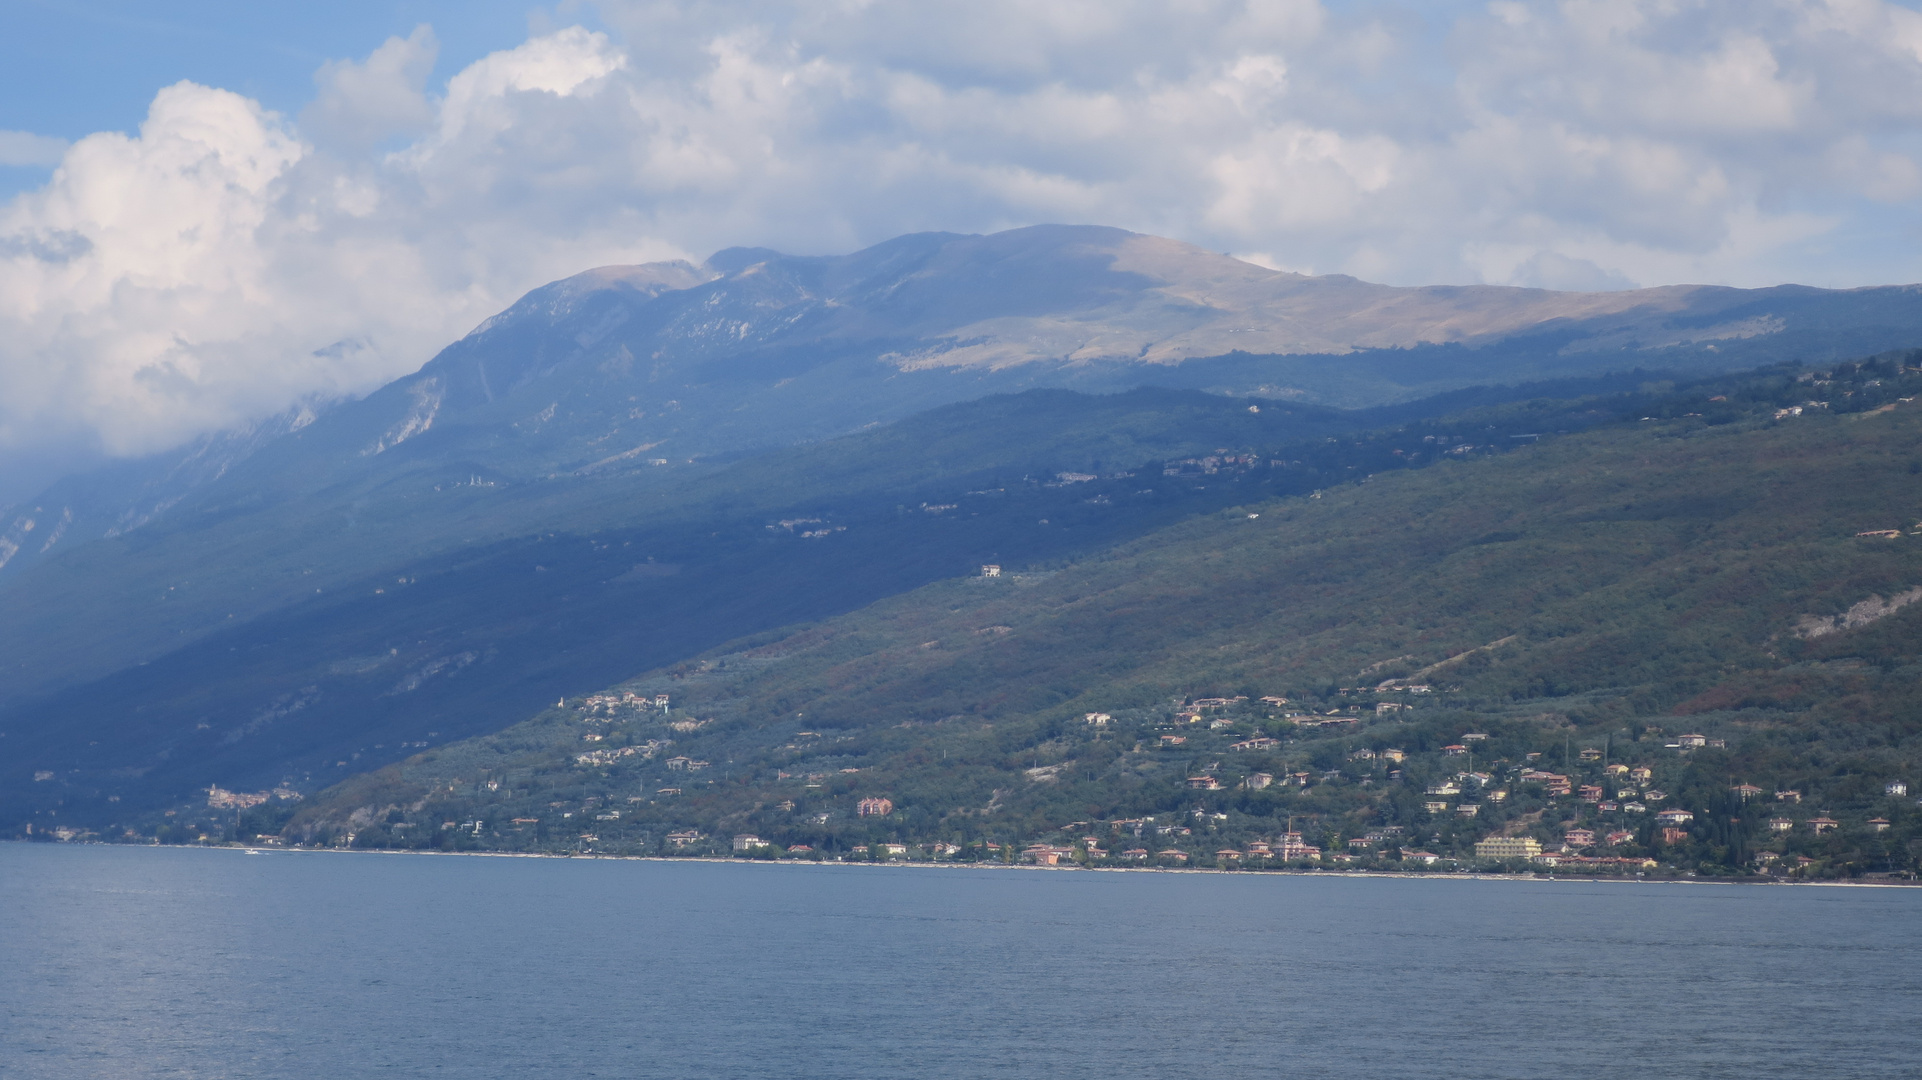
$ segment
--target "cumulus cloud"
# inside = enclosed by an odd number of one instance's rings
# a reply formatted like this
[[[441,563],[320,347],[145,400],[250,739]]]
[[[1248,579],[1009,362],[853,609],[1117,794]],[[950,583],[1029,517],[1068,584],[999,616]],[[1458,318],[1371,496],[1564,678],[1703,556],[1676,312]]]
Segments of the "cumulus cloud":
[[[1272,266],[1406,283],[1486,281],[1558,288],[1612,288],[1670,282],[1855,284],[1919,278],[1914,206],[1922,190],[1922,14],[1887,0],[1578,0],[1405,8],[1295,0],[974,2],[603,0],[604,34],[572,27],[538,35],[429,86],[437,45],[428,27],[317,71],[315,100],[295,118],[276,116],[230,91],[184,83],[160,91],[138,133],[99,133],[72,144],[0,132],[0,164],[58,163],[49,183],[0,207],[0,456],[71,444],[131,455],[284,407],[301,396],[356,393],[404,372],[526,288],[597,263],[700,256],[731,243],[838,252],[918,229],[983,231],[1044,221],[1097,222],[1182,238]]]

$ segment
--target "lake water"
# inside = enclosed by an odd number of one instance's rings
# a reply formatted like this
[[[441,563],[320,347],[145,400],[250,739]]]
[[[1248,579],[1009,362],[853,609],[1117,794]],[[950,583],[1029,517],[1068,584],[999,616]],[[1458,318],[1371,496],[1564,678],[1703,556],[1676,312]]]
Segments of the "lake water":
[[[56,846],[0,843],[0,1077],[274,1077],[652,1078],[1243,1077],[1437,1078],[1922,1077],[1922,890],[1654,885],[641,862]]]

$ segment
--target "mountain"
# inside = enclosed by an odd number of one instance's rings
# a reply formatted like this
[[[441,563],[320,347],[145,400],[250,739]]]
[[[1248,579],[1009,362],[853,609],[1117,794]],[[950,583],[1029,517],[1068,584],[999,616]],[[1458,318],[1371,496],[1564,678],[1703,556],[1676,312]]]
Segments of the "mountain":
[[[423,557],[212,634],[121,672],[40,698],[1,728],[16,772],[0,788],[0,815],[59,814],[101,822],[214,784],[323,786],[347,772],[403,757],[414,747],[493,730],[562,695],[753,632],[831,615],[998,559],[1018,563],[1074,556],[1249,497],[1311,490],[1408,463],[1369,428],[1516,393],[1490,390],[1373,411],[1350,412],[1146,388],[1108,397],[1042,390],[943,407],[902,424],[687,473],[679,486],[635,494],[610,481],[589,487],[599,519],[572,503],[575,533],[547,532]],[[1551,401],[1417,424],[1456,443],[1485,436],[1492,422],[1528,430],[1583,427],[1605,412]],[[1256,472],[1162,463],[1226,456],[1239,460],[1276,453],[1288,464]],[[193,587],[190,579],[153,600],[159,608]],[[146,539],[165,545],[174,538],[162,523]]]
[[[1908,794],[1922,779],[1922,498],[1922,374],[1896,361],[1803,378],[1725,380],[1645,398],[1591,431],[1462,454],[1453,439],[1416,426],[1382,438],[1385,452],[1437,461],[1304,496],[1250,500],[1047,569],[937,582],[838,618],[743,639],[549,709],[500,733],[430,751],[327,791],[294,814],[289,839],[380,846],[724,854],[734,833],[841,856],[855,852],[1004,858],[1031,842],[1114,863],[1136,845],[1202,864],[1236,864],[1293,830],[1330,853],[1354,848],[1372,866],[1410,851],[1471,863],[1476,840],[1499,834],[1604,851],[1590,869],[1735,874],[1807,860],[1806,874],[1910,873],[1922,854],[1922,813]],[[889,802],[864,817],[861,799]]]
[[[410,375],[372,394],[57,487],[13,513],[0,552],[0,729],[52,756],[34,771],[79,776],[98,798],[152,799],[209,776],[295,778],[363,752],[484,731],[553,696],[791,619],[823,618],[989,558],[1044,558],[1114,542],[1168,519],[1123,516],[1077,536],[1016,539],[1014,509],[932,555],[889,527],[868,530],[841,579],[739,538],[806,517],[880,520],[895,509],[1056,472],[1112,473],[1220,448],[1274,448],[1462,407],[1461,388],[1621,373],[1719,370],[1913,344],[1922,333],[1916,289],[1740,290],[1689,287],[1589,295],[1486,287],[1405,289],[1273,271],[1169,241],[1110,229],[1050,226],[985,236],[915,235],[831,259],[734,249],[693,264],[601,268],[536,290]],[[1112,402],[941,414],[930,411],[1042,388],[1069,389]],[[633,618],[636,548],[686,570],[642,583],[680,623]],[[2,782],[0,804],[41,807],[70,797]],[[759,583],[737,603],[705,604],[712,580]],[[292,743],[231,733],[272,730],[296,713],[312,722]],[[1213,394],[1142,404],[1124,393],[1145,386]],[[1183,494],[1180,512],[1200,512],[1223,492]],[[378,734],[405,715],[408,738]],[[110,763],[89,743],[125,752]]]
[[[193,481],[307,496],[331,485],[394,478],[431,461],[522,480],[647,471],[649,465],[825,438],[950,402],[1044,385],[1108,393],[1148,384],[1361,408],[1474,385],[1578,377],[1636,368],[1682,371],[1729,370],[1788,360],[1823,362],[1915,345],[1922,334],[1922,293],[1917,286],[1824,290],[1793,286],[1752,290],[1687,285],[1600,294],[1488,286],[1404,288],[1270,270],[1175,241],[1100,227],[1040,226],[985,236],[912,234],[845,257],[793,257],[761,249],[727,249],[698,267],[682,262],[595,269],[536,290],[450,347],[417,373],[331,414],[313,430],[311,408],[153,460],[128,493],[52,490],[14,514],[0,548],[0,570],[17,572],[50,550],[51,520],[72,520],[78,503],[103,503],[94,521],[60,532],[69,545],[122,532],[184,499]],[[244,478],[227,472],[272,435],[302,432]]]

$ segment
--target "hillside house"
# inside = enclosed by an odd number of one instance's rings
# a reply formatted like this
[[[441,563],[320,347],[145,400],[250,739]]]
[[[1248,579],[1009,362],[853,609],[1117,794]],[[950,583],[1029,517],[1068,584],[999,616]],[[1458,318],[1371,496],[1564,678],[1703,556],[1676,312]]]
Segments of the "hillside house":
[[[795,855],[805,855],[814,851],[812,846],[804,844],[796,844],[788,846],[787,853]]]
[[[1607,833],[1604,840],[1605,845],[1612,847],[1631,842],[1635,835],[1629,830],[1612,830]]]
[[[1445,800],[1428,800],[1423,803],[1426,812],[1433,814],[1447,813],[1450,804]]]
[[[1779,817],[1773,817],[1768,820],[1767,824],[1769,829],[1774,832],[1788,832],[1792,830],[1794,826],[1794,822],[1790,819]]]
[[[683,848],[704,838],[703,834],[694,830],[686,830],[684,831],[670,832],[665,838],[668,844],[677,849]]]
[[[1432,866],[1440,862],[1440,856],[1434,853],[1420,850],[1402,853],[1402,862],[1412,862],[1426,866]]]
[[[1646,784],[1652,780],[1652,770],[1642,766],[1638,766],[1629,770],[1629,776],[1632,781],[1638,784]]]
[[[1221,786],[1217,778],[1213,776],[1204,775],[1187,777],[1186,784],[1191,789],[1214,790],[1220,790]]]
[[[677,756],[666,760],[665,765],[669,770],[678,771],[684,771],[687,769],[691,759],[685,756]]]
[[[1579,789],[1579,797],[1583,802],[1599,803],[1604,795],[1603,789],[1598,785],[1582,785]]]
[[[1247,847],[1247,856],[1252,857],[1270,857],[1273,853],[1270,845],[1262,841],[1253,841]]]
[[[1811,819],[1808,823],[1815,833],[1819,834],[1834,830],[1839,827],[1839,822],[1824,816]]]
[[[1250,775],[1243,780],[1241,786],[1248,790],[1264,790],[1273,784],[1275,778],[1270,774],[1263,772],[1258,772]]]
[[[1456,806],[1455,811],[1459,817],[1473,817],[1477,815],[1479,810],[1479,803],[1465,803]]]
[[[1637,801],[1629,801],[1621,804],[1621,812],[1638,814],[1647,812],[1647,808],[1644,803]]]
[[[1398,748],[1388,748],[1379,752],[1378,758],[1385,762],[1398,764],[1404,762],[1406,757],[1406,752]]]
[[[1878,817],[1870,819],[1866,824],[1868,828],[1873,832],[1884,832],[1889,830],[1892,823],[1887,819]]]
[[[1902,781],[1893,781],[1885,784],[1885,794],[1891,796],[1906,796],[1909,790],[1907,784]]]
[[[888,816],[894,808],[894,804],[888,798],[874,797],[860,799],[857,804],[857,816],[864,817],[870,816],[883,817]]]
[[[1462,743],[1472,743],[1484,741],[1488,739],[1489,735],[1485,733],[1473,732],[1475,733],[1464,733],[1461,737]]]
[[[1258,751],[1271,749],[1279,745],[1279,740],[1265,736],[1257,736],[1252,738],[1233,743],[1230,748],[1235,751]]]
[[[1694,733],[1679,735],[1678,745],[1684,748],[1698,748],[1707,746],[1708,740],[1706,736]]]
[[[773,846],[758,836],[750,834],[737,834],[732,839],[732,851],[738,854],[756,851]]]
[[[1802,799],[1802,794],[1799,790],[1789,789],[1775,791],[1775,801],[1782,802],[1799,804]]]
[[[1740,801],[1745,802],[1758,797],[1764,792],[1758,787],[1745,783],[1731,787],[1731,791]]]
[[[992,564],[983,564],[980,569],[980,576],[984,578],[998,578],[1002,573],[1002,569],[1000,565]]]
[[[1263,697],[1258,699],[1263,703],[1273,707],[1279,707],[1287,704],[1289,700],[1285,697],[1272,695]]]
[[[1666,825],[1681,825],[1692,821],[1694,816],[1691,811],[1680,808],[1671,808],[1660,812],[1656,816],[1657,821]]]
[[[1139,861],[1144,861],[1149,857],[1149,852],[1144,848],[1133,848],[1122,853],[1122,857],[1130,860]]]
[[[1603,771],[1605,775],[1610,777],[1617,778],[1625,776],[1630,772],[1628,766],[1618,763],[1608,765]]]
[[[1565,830],[1564,841],[1567,846],[1574,848],[1580,848],[1592,846],[1595,840],[1595,835],[1591,830],[1578,828]]]
[[[1451,744],[1443,747],[1443,754],[1449,756],[1461,756],[1468,754],[1468,746],[1460,744]]]
[[[1583,748],[1579,754],[1579,758],[1584,762],[1593,762],[1601,760],[1604,752],[1598,748]]]
[[[1478,858],[1531,858],[1541,853],[1540,842],[1531,837],[1491,837],[1475,842],[1475,853]]]
[[[1660,830],[1660,842],[1665,845],[1674,845],[1686,842],[1690,837],[1689,831],[1674,827],[1665,827]]]
[[[1106,726],[1112,719],[1112,715],[1102,712],[1090,712],[1085,714],[1084,721],[1090,725],[1099,726]]]
[[[1300,833],[1285,833],[1278,849],[1278,856],[1284,860],[1307,859],[1319,859],[1322,853],[1318,846],[1304,843]]]

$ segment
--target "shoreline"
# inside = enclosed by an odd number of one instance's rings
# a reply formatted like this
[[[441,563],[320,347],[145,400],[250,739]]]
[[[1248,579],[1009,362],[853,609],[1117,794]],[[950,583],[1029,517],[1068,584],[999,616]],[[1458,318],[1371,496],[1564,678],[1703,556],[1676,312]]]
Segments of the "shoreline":
[[[931,862],[853,862],[789,859],[740,859],[718,856],[676,856],[490,851],[451,851],[183,844],[123,844],[82,841],[51,846],[223,851],[244,854],[309,854],[462,857],[775,866],[886,869],[971,870],[1153,874],[1360,879],[1383,879],[1645,885],[1686,885],[1763,887],[1786,886],[1849,888],[1902,889],[1922,887],[1922,881],[1801,881],[1770,879],[1733,880],[1689,878],[1594,877],[1541,874],[1495,874],[1421,871],[1285,869],[1241,870],[1137,866],[1097,867],[993,863]],[[31,844],[26,840],[10,840],[5,843]]]

